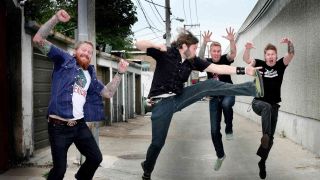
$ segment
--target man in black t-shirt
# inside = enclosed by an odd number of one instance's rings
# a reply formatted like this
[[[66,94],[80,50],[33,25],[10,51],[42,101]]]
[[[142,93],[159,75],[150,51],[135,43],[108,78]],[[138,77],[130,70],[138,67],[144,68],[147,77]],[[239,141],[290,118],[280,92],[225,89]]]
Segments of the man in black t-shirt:
[[[235,67],[224,65],[217,65],[203,60],[195,56],[198,44],[198,40],[191,32],[186,31],[179,34],[177,39],[170,48],[163,45],[155,44],[149,41],[137,41],[136,46],[139,50],[146,51],[149,56],[153,57],[156,61],[156,68],[154,74],[150,91],[148,97],[150,99],[149,104],[152,105],[152,113],[151,117],[152,127],[152,142],[148,149],[145,161],[141,163],[144,172],[142,178],[144,179],[150,179],[157,159],[160,152],[165,143],[170,123],[174,113],[179,111],[206,96],[233,95],[242,95],[263,97],[263,87],[261,77],[257,70],[258,68],[254,68],[250,65],[246,67]],[[255,82],[248,82],[236,85],[217,81],[207,80],[185,88],[183,85],[187,81],[192,70],[204,71],[213,73],[224,74],[246,74],[255,76]]]
[[[214,168],[216,171],[220,169],[222,163],[226,156],[225,155],[222,139],[222,135],[220,131],[221,125],[222,113],[224,114],[226,139],[231,141],[233,138],[233,123],[232,125],[233,117],[233,107],[235,103],[235,96],[210,96],[209,107],[210,115],[211,135],[212,141],[216,152],[217,158]],[[211,58],[206,58],[207,61],[212,63],[217,64],[229,65],[234,62],[234,59],[236,55],[235,35],[234,30],[230,28],[226,30],[228,36],[221,36],[230,41],[230,53],[221,55],[221,45],[219,42],[213,41],[211,39],[212,32],[208,31],[203,34],[203,43],[200,48],[199,55],[200,58],[204,59],[205,53],[206,46],[208,42],[211,42],[210,49],[210,54]],[[216,80],[228,83],[233,84],[230,75],[223,75],[207,72],[208,79]]]
[[[263,68],[259,70],[263,78],[264,88],[265,93],[264,97],[255,97],[252,103],[252,107],[254,111],[257,115],[261,116],[262,130],[263,134],[261,140],[261,144],[256,154],[261,157],[261,159],[258,164],[260,170],[259,175],[261,179],[265,179],[266,175],[266,170],[265,163],[271,148],[273,144],[274,135],[276,127],[278,115],[278,111],[280,106],[278,103],[281,102],[281,85],[283,80],[283,76],[286,68],[293,58],[294,54],[294,48],[293,44],[290,39],[284,37],[280,43],[286,43],[288,46],[288,51],[286,55],[278,60],[277,59],[277,48],[271,44],[267,44],[264,50],[264,56],[265,60],[255,59],[250,57],[250,51],[253,47],[253,44],[250,42],[246,43],[243,58],[246,63],[252,63],[255,67],[259,66]]]

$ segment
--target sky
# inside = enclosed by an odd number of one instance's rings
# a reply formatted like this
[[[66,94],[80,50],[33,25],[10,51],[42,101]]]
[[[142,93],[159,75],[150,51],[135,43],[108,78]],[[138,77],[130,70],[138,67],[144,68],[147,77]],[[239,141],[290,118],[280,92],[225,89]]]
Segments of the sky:
[[[220,42],[223,50],[228,47],[229,41],[221,37],[226,34],[226,27],[232,27],[237,32],[257,2],[259,0],[170,0],[171,12],[171,32],[172,36],[171,41],[175,39],[180,29],[183,29],[184,26],[199,38],[201,34],[208,30],[212,31],[211,39]],[[150,40],[157,43],[165,43],[165,39],[163,39],[163,34],[165,34],[165,11],[165,7],[157,6],[160,5],[165,6],[165,0],[132,0],[137,8],[137,12],[138,22],[135,23],[132,29],[134,33],[133,40]],[[184,19],[184,22],[180,22],[174,19],[177,18]],[[154,3],[158,5],[154,5],[150,2]],[[144,15],[142,10],[142,9],[144,10]],[[144,17],[146,16],[148,20]]]

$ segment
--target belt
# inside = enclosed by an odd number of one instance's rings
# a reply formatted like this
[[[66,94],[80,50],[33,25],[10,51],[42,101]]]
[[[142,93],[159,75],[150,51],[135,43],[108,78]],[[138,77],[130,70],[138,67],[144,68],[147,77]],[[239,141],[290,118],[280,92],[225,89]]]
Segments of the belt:
[[[48,121],[54,124],[61,125],[71,126],[75,126],[77,124],[81,122],[84,122],[84,118],[76,120],[65,121],[58,119],[50,117],[49,116]]]

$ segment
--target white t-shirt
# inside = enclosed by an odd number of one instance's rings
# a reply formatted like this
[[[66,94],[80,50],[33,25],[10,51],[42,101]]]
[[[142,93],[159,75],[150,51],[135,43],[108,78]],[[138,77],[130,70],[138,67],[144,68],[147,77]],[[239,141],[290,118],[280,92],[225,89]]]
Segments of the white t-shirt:
[[[91,78],[89,72],[86,70],[81,69],[80,68],[79,73],[76,78],[76,81],[73,87],[72,104],[73,102],[73,114],[74,118],[70,120],[75,120],[80,119],[84,117],[84,114],[83,107],[86,101],[86,99],[87,91],[91,82]]]

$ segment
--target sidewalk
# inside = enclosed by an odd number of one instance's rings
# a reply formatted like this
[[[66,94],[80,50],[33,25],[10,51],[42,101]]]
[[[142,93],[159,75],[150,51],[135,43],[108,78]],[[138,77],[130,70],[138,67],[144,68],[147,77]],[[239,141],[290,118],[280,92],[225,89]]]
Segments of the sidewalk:
[[[100,148],[102,152],[103,156],[103,161],[94,178],[98,180],[99,179],[108,180],[111,178],[107,178],[103,175],[98,175],[98,171],[110,168],[114,162],[116,162],[119,158],[131,158],[129,157],[121,157],[118,152],[123,151],[121,145],[116,142],[106,143],[107,141],[110,142],[107,138],[115,139],[115,141],[123,139],[128,137],[129,132],[139,129],[139,128],[147,125],[151,122],[149,116],[138,116],[134,119],[129,119],[128,122],[114,123],[110,126],[100,127]],[[41,149],[35,152],[33,157],[29,161],[22,164],[17,167],[11,169],[3,174],[0,174],[0,180],[45,180],[42,176],[50,170],[52,163],[50,147]],[[64,179],[69,180],[75,179],[74,176],[79,167],[79,166],[73,163],[76,158],[79,152],[73,144],[68,151],[68,168]],[[145,136],[146,141],[151,138],[151,131],[149,132],[143,132],[144,135],[137,135],[135,138],[142,138]],[[106,149],[109,153],[104,153]],[[141,159],[145,156],[141,154]],[[143,148],[144,152],[147,147],[146,147]],[[109,147],[111,143],[112,147]]]
[[[259,179],[258,172],[257,163],[259,159],[255,154],[260,138],[261,126],[237,114],[234,115],[234,128],[235,136],[233,141],[225,141],[225,134],[223,134],[224,147],[227,157],[220,171],[214,171],[213,167],[216,157],[211,140],[208,109],[208,103],[204,101],[195,104],[174,115],[169,132],[166,144],[160,155],[152,177],[153,180],[171,180],[226,179],[235,180]],[[104,159],[97,171],[93,180],[137,180],[141,179],[142,171],[139,163],[144,160],[146,151],[149,145],[151,138],[151,125],[149,117],[139,116],[134,119],[130,119],[128,123],[115,123],[111,126],[101,128],[100,133],[100,146]],[[287,139],[276,135],[274,147],[267,162],[267,167],[268,179],[298,179],[308,180],[312,179],[317,180],[320,176],[320,158]],[[40,176],[49,171],[51,159],[50,148],[36,152],[28,163],[16,168],[11,169],[5,173],[0,175],[0,180],[36,180],[45,179]],[[68,158],[68,168],[65,177],[66,180],[73,180],[78,167],[77,165],[73,164],[77,154],[77,149],[73,146],[69,149]],[[222,123],[222,130],[224,127],[224,123]]]

